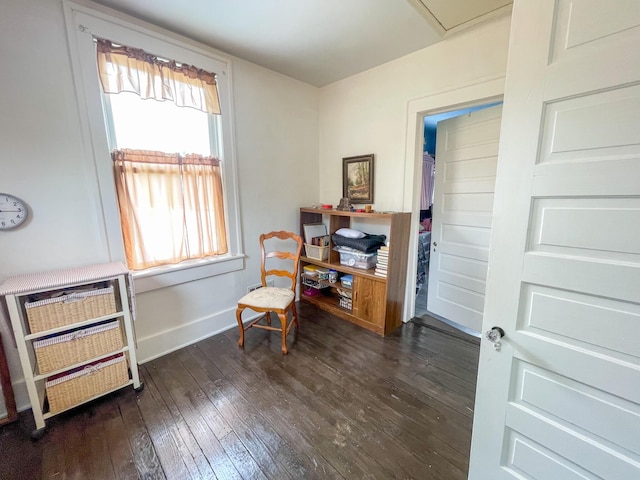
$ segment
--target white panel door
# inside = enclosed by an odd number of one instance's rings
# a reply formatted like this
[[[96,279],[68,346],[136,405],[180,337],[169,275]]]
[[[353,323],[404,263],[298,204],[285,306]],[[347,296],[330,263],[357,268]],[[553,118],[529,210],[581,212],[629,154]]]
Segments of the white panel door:
[[[515,0],[507,72],[483,330],[499,325],[506,332],[498,349],[486,338],[482,340],[469,475],[472,480],[640,479],[640,0]]]
[[[502,106],[495,106],[439,122],[437,128],[436,153],[436,169],[427,304],[427,310],[476,331],[481,331],[491,229]]]

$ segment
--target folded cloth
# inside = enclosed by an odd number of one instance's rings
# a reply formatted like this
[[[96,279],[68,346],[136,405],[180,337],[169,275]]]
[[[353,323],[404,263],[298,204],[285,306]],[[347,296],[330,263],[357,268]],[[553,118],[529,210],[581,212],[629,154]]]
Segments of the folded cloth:
[[[346,246],[365,253],[371,253],[376,252],[379,248],[385,244],[386,239],[386,235],[374,235],[366,234],[365,237],[356,239],[352,238],[348,238],[334,233],[332,237],[333,244],[339,246]]]

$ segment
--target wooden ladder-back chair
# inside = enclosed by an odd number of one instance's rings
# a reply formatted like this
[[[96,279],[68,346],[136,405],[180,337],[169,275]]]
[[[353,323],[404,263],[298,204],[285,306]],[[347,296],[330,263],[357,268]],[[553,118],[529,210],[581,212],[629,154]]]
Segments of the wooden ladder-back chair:
[[[244,344],[244,332],[253,327],[274,331],[281,331],[282,337],[282,355],[288,354],[286,339],[292,325],[298,328],[298,319],[295,304],[295,294],[297,282],[299,260],[302,247],[302,238],[292,232],[278,231],[260,235],[261,263],[261,279],[262,287],[248,293],[239,300],[236,312],[236,316],[240,332],[240,337],[238,343],[241,348]],[[291,240],[297,243],[295,253],[288,251],[276,250],[267,252],[264,241],[275,239],[285,242]],[[289,277],[291,284],[291,288],[271,287],[267,286],[267,276]],[[290,260],[293,264],[290,270],[278,269],[268,269],[267,260],[271,259]],[[242,313],[246,308],[265,314],[252,321],[245,326],[242,321]],[[281,328],[271,327],[270,311],[276,313],[281,323]],[[292,312],[292,320],[288,322],[288,311]],[[264,319],[267,325],[257,323]],[[272,242],[268,242],[271,247]],[[280,261],[277,266],[281,266]]]

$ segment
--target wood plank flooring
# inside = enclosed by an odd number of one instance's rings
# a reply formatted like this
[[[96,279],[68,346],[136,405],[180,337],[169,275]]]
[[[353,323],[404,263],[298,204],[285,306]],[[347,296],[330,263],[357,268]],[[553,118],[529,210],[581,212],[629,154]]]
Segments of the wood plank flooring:
[[[18,422],[0,428],[0,480],[9,479],[313,479],[467,479],[467,473],[479,346],[475,343],[410,321],[385,339],[306,304],[299,305],[301,327],[296,337],[289,335],[289,356],[280,355],[280,337],[274,333],[254,329],[247,331],[244,351],[237,347],[238,332],[234,329],[140,366],[140,372],[146,387],[138,394],[130,387],[48,420],[47,434],[35,443],[28,438],[34,423],[29,411],[21,414]]]

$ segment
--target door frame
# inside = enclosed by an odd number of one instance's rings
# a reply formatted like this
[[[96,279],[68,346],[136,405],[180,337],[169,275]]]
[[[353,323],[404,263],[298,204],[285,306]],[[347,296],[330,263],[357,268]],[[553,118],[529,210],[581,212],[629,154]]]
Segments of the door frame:
[[[403,322],[408,322],[415,314],[417,258],[418,226],[420,203],[420,196],[422,176],[415,173],[422,171],[422,159],[424,135],[424,117],[483,104],[502,101],[504,96],[505,75],[501,75],[496,77],[486,78],[476,82],[415,99],[410,100],[407,105],[407,128],[405,150],[405,162],[403,202],[403,211],[410,211],[411,215],[406,285],[403,318]]]

